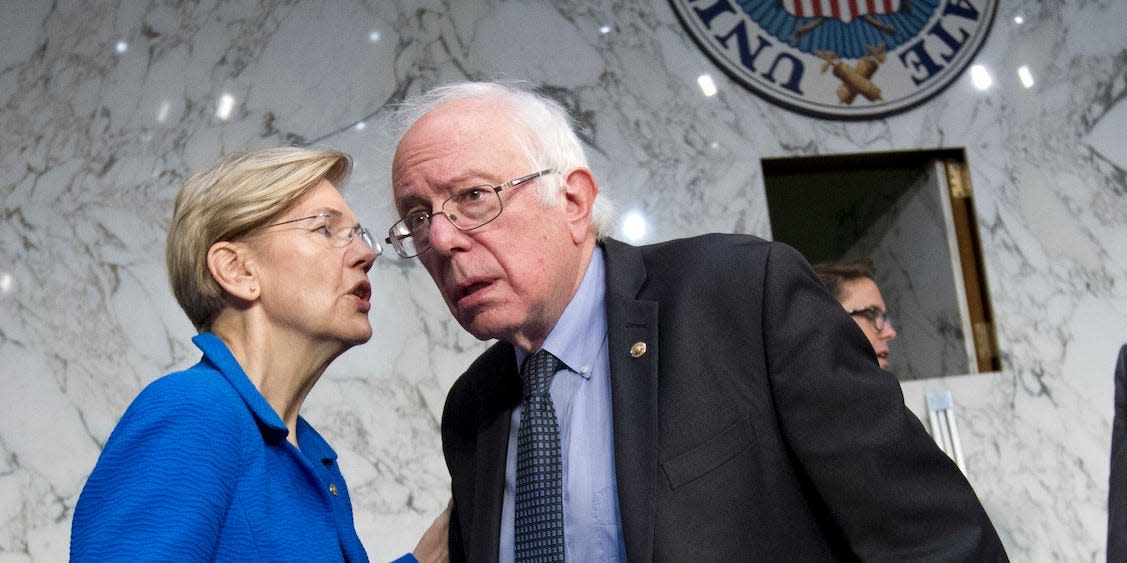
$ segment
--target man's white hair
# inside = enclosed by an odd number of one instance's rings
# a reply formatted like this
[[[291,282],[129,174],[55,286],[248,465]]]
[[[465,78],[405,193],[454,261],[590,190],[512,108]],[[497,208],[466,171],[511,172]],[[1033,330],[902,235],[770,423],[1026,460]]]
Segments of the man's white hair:
[[[551,169],[561,173],[577,167],[589,168],[585,150],[574,129],[571,117],[565,108],[554,100],[532,90],[524,83],[478,82],[460,82],[440,86],[409,98],[394,107],[387,117],[387,124],[397,146],[409,129],[430,111],[451,102],[463,100],[482,100],[494,104],[513,124],[513,135],[525,152],[533,171]],[[606,237],[612,227],[614,216],[613,203],[600,192],[593,203],[591,229],[599,239]],[[556,174],[543,177],[539,184],[540,200],[549,206],[556,201],[556,196],[564,187],[563,175]],[[481,138],[482,143],[495,143],[497,139]]]

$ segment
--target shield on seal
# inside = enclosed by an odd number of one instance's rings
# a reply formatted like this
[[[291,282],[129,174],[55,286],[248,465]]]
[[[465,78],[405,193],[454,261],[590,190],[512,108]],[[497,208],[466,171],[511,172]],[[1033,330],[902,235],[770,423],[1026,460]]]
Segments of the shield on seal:
[[[670,0],[683,26],[696,43],[725,72],[757,94],[784,107],[818,117],[838,119],[873,119],[892,115],[922,104],[951,84],[973,60],[988,34],[998,8],[998,0],[708,0]]]
[[[875,14],[879,15],[896,13],[900,11],[901,0],[781,0],[781,5],[786,12],[796,17],[807,18],[831,18],[847,23],[854,19],[867,15]]]

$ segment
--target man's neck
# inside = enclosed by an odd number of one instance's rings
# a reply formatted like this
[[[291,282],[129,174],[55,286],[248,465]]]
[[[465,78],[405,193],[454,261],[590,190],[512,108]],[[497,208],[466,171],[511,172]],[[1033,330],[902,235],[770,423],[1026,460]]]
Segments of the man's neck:
[[[550,303],[546,305],[555,309],[548,317],[552,322],[541,324],[547,326],[522,326],[512,337],[503,339],[524,352],[530,354],[541,348],[544,342],[559,321],[564,311],[579,290],[592,257],[596,244],[594,234],[582,246],[576,271],[566,298],[557,303]]]

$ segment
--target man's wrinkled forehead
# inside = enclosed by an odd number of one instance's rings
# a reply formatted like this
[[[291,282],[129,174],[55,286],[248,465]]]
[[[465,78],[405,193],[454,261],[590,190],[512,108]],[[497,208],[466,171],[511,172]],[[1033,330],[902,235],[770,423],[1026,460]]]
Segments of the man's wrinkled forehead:
[[[472,185],[490,185],[498,182],[498,155],[524,154],[513,130],[514,124],[500,109],[498,105],[487,100],[472,99],[449,102],[433,109],[414,123],[399,141],[392,162],[391,176],[393,192],[398,207],[403,199],[447,193]]]
[[[398,144],[400,147],[412,137],[422,132],[438,129],[442,135],[450,137],[467,136],[476,137],[481,135],[483,131],[513,124],[506,106],[496,101],[488,99],[471,98],[450,101],[434,107],[423,114],[404,132]]]

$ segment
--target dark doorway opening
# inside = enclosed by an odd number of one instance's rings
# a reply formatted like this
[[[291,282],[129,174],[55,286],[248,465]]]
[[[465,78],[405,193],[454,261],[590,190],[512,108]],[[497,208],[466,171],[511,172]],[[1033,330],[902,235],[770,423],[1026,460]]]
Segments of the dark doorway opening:
[[[831,261],[869,261],[876,269],[875,277],[899,335],[891,345],[890,368],[902,381],[1000,370],[1000,365],[965,155],[961,149],[767,159],[763,163],[767,201],[773,239],[795,246],[812,263]]]

